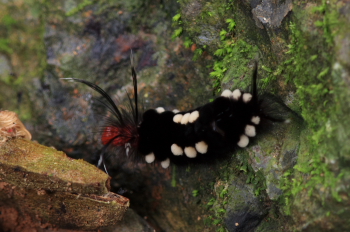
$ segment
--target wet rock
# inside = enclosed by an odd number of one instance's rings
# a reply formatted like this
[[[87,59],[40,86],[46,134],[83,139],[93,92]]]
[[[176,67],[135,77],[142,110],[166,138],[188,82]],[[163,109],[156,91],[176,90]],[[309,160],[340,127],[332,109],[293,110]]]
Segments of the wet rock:
[[[142,218],[131,209],[128,209],[125,214],[122,220],[119,224],[112,226],[101,228],[102,231],[107,232],[154,232],[155,230]]]
[[[246,209],[244,210],[235,214],[231,214],[226,221],[226,223],[228,231],[233,232],[245,232],[254,231],[254,230],[259,224],[262,220],[264,218],[260,216],[262,215],[255,215],[251,213],[247,210]]]
[[[230,232],[243,231],[251,231],[257,227],[261,221],[266,215],[268,211],[267,210],[263,203],[263,196],[257,196],[255,195],[253,186],[246,183],[245,179],[242,175],[241,177],[233,180],[228,189],[232,199],[230,200],[226,209],[227,213],[226,214],[225,221],[227,228]]]
[[[291,0],[281,1],[276,1],[264,0],[259,4],[251,10],[253,14],[262,24],[272,28],[277,28],[282,25],[281,24],[282,21],[288,13],[292,10],[293,6],[293,5]],[[257,26],[261,26],[258,24],[257,22]]]

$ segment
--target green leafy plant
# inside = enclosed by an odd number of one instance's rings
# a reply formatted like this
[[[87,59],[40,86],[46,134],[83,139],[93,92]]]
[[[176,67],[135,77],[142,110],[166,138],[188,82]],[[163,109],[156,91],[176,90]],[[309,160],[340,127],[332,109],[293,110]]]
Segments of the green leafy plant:
[[[194,61],[198,59],[203,53],[203,49],[199,48],[197,48],[194,53],[193,59]]]
[[[183,30],[183,29],[181,26],[180,28],[176,29],[173,34],[172,37],[172,39],[174,39],[178,37],[182,34]]]
[[[190,48],[191,47],[193,43],[191,39],[188,37],[186,37],[184,42],[184,46],[187,48]]]
[[[173,16],[172,20],[175,22],[179,22],[181,18],[181,14],[180,13],[176,14],[175,16]]]
[[[226,23],[228,23],[228,28],[231,33],[234,29],[236,25],[236,22],[232,19],[226,19]]]

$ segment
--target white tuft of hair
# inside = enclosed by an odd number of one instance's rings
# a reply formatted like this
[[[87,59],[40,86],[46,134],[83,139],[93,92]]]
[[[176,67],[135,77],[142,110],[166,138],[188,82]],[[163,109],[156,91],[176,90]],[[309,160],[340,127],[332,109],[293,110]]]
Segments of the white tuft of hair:
[[[171,150],[173,154],[173,155],[178,156],[183,155],[183,149],[181,147],[174,143],[174,144],[171,145]]]
[[[181,120],[181,124],[185,124],[184,125],[188,123],[190,115],[190,113],[186,113],[185,116],[184,114]]]
[[[171,112],[176,113],[174,114],[181,112],[177,109],[175,109]]]
[[[166,110],[162,107],[158,107],[157,109],[156,107],[156,111],[159,113],[161,113],[165,111]]]
[[[252,137],[256,136],[256,130],[254,126],[252,125],[247,125],[245,128],[245,134],[250,137]]]
[[[255,125],[259,125],[260,121],[260,117],[258,116],[253,116],[251,120],[251,123],[252,121]]]
[[[187,157],[190,158],[195,158],[197,156],[197,152],[195,148],[193,147],[185,147],[184,151]]]
[[[167,159],[161,162],[161,166],[165,169],[169,167],[170,163],[170,161],[168,157]]]
[[[192,123],[196,121],[198,119],[199,115],[199,111],[194,111],[190,114],[189,121],[191,123]]]
[[[249,138],[245,135],[241,135],[240,138],[239,142],[237,144],[239,147],[243,148],[247,146],[249,142]]]
[[[243,96],[243,102],[248,103],[250,100],[251,102],[252,97],[253,96],[249,93],[244,93]]]
[[[195,146],[196,150],[200,153],[203,154],[207,153],[208,148],[208,144],[206,142],[202,141],[195,144]]]
[[[241,96],[242,94],[240,90],[239,89],[235,89],[232,93],[232,95],[233,99],[238,100]]]
[[[183,115],[181,114],[177,114],[173,117],[173,121],[176,123],[180,123],[182,119]]]
[[[145,160],[147,163],[151,163],[154,162],[155,158],[155,156],[153,152],[145,156]]]
[[[221,95],[221,96],[229,98],[230,96],[231,98],[232,92],[229,90],[227,89],[223,91]]]

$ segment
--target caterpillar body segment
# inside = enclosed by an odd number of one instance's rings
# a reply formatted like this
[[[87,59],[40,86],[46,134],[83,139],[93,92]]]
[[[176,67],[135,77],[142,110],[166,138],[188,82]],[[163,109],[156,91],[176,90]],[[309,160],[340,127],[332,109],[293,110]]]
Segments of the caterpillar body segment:
[[[193,110],[175,113],[171,111],[165,111],[160,113],[152,109],[146,111],[143,115],[142,120],[138,129],[139,133],[139,152],[143,155],[154,154],[155,160],[162,161],[169,159],[172,163],[181,164],[218,158],[236,147],[247,147],[251,138],[256,136],[260,122],[260,118],[255,99],[258,96],[250,93],[245,93],[239,90],[235,90],[233,95],[230,90],[225,90],[223,96],[219,97],[212,102]]]

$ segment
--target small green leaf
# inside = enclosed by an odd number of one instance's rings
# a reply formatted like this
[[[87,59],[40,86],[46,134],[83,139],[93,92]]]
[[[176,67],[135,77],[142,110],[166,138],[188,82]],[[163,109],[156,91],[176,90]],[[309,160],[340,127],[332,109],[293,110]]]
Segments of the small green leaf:
[[[221,223],[221,219],[215,219],[212,224],[215,225],[217,225]]]
[[[225,30],[221,30],[223,31],[220,31],[220,39],[223,40],[226,38],[226,34],[229,33]]]
[[[226,210],[221,208],[221,209],[218,210],[219,213],[225,213],[226,211]]]
[[[317,59],[318,55],[314,55],[310,57],[310,60],[313,61]]]
[[[213,205],[215,203],[215,199],[213,198],[211,198],[207,204],[209,206]]]
[[[184,46],[187,48],[190,48],[191,47],[193,43],[190,39],[189,37],[186,37],[184,42]]]
[[[181,26],[180,28],[176,29],[173,34],[172,37],[172,39],[174,39],[180,36],[181,35],[183,30]]]
[[[224,56],[226,52],[226,50],[221,48],[219,49],[214,52],[214,55],[219,56]]]
[[[314,7],[312,10],[313,13],[319,12],[320,13],[324,13],[326,9],[326,6],[325,5],[321,5],[321,6]]]
[[[325,24],[321,21],[317,21],[313,24],[318,27],[321,27]]]
[[[329,71],[329,67],[328,67],[324,69],[318,74],[318,77],[319,79],[325,76],[325,74],[326,76]]]
[[[181,14],[175,14],[177,15],[173,16],[172,20],[175,22],[178,22],[180,20],[181,16]]]
[[[233,31],[236,25],[235,21],[232,19],[228,19],[227,18],[226,23],[230,24],[228,25],[229,31]]]
[[[270,73],[274,72],[269,68],[263,65],[262,64],[262,69]]]
[[[220,194],[220,197],[222,198],[226,197],[225,196],[228,192],[228,190],[227,189],[223,189]]]

